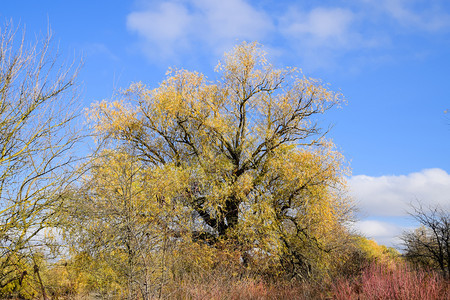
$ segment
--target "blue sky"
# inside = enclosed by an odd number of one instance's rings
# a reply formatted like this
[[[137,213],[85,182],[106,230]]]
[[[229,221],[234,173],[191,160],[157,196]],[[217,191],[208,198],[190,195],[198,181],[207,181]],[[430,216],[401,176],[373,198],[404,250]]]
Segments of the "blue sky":
[[[443,112],[450,107],[450,2],[443,0],[338,0],[333,1],[235,0],[177,0],[165,1],[147,0],[125,1],[114,0],[40,1],[15,0],[3,2],[0,11],[0,19],[12,19],[14,24],[25,26],[28,38],[46,32],[49,23],[64,58],[83,57],[84,65],[80,74],[82,106],[89,106],[91,102],[111,98],[115,89],[128,87],[131,82],[141,81],[154,88],[161,82],[168,67],[174,66],[202,72],[214,79],[214,67],[224,52],[243,40],[261,42],[275,65],[301,67],[305,75],[323,79],[334,89],[342,91],[349,103],[345,106],[326,115],[325,122],[335,124],[330,136],[350,162],[354,174],[349,180],[351,193],[359,205],[362,219],[356,226],[363,232],[383,244],[394,245],[396,235],[409,226],[414,226],[406,216],[407,204],[418,199],[424,203],[448,205],[450,201],[450,115]]]

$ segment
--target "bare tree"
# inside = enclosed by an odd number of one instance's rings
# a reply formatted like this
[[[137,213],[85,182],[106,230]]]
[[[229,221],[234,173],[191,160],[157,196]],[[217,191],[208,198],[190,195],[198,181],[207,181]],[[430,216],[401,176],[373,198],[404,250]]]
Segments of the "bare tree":
[[[70,175],[67,171],[71,166],[74,159],[69,153],[78,138],[77,134],[72,131],[75,112],[74,102],[76,94],[74,83],[78,67],[59,62],[58,55],[51,46],[51,33],[30,43],[26,42],[24,33],[17,34],[18,28],[9,23],[0,27],[0,289],[9,284],[22,285],[24,278],[29,278],[36,281],[45,299],[45,294],[39,274],[39,267],[32,259],[40,245],[37,241],[43,237],[42,229],[54,226],[52,222],[67,189]]]
[[[167,232],[176,225],[171,220],[172,214],[176,214],[178,218],[182,220],[182,212],[172,206],[170,210],[153,200],[157,197],[155,187],[160,181],[146,171],[136,157],[125,150],[119,150],[113,151],[103,151],[97,154],[88,164],[89,171],[80,183],[81,187],[73,197],[66,202],[67,215],[62,216],[65,222],[67,241],[75,255],[82,253],[87,261],[79,267],[91,275],[91,281],[95,281],[102,277],[102,272],[109,272],[109,280],[101,293],[106,297],[116,293],[125,299],[150,299],[157,296],[164,282],[164,273],[168,271],[164,265],[166,256],[170,247],[175,241],[169,241]],[[107,268],[98,266],[102,264],[107,265]]]
[[[414,231],[403,234],[402,238],[405,245],[405,256],[414,263],[424,266],[439,269],[446,278],[449,278],[450,272],[450,212],[440,207],[434,207],[426,209],[421,205],[413,207],[414,211],[410,214],[422,225]]]

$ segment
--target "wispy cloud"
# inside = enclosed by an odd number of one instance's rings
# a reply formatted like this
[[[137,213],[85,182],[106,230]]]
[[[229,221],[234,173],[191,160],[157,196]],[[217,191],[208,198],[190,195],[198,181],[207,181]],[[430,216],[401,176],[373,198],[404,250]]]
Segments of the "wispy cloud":
[[[307,10],[300,7],[292,7],[279,17],[278,28],[279,33],[287,42],[286,47],[290,48],[302,65],[309,69],[334,69],[336,63],[340,57],[353,51],[375,47],[379,45],[378,37],[364,35],[361,31],[361,15],[349,8],[333,7],[317,7]]]
[[[427,169],[420,172],[412,173],[407,175],[374,177],[363,175],[352,176],[349,181],[350,189],[354,198],[360,206],[362,212],[374,216],[405,216],[411,209],[410,204],[419,201],[426,205],[448,205],[450,202],[450,176],[445,170],[437,169]]]
[[[157,55],[156,59],[159,59],[160,56],[169,57],[175,54],[177,48],[187,44],[189,40],[188,34],[192,29],[194,19],[185,6],[179,3],[173,2],[164,2],[155,7],[148,8],[142,11],[133,12],[127,16],[127,25],[128,29],[139,34],[143,39],[144,46],[149,55]]]
[[[289,57],[295,54],[295,59],[305,67],[332,69],[336,62],[343,63],[341,58],[353,59],[352,69],[361,63],[361,57],[366,62],[379,61],[379,57],[386,57],[400,34],[415,34],[419,29],[433,34],[450,29],[450,15],[445,12],[442,0],[378,0],[322,2],[318,5],[310,5],[293,1],[274,10],[266,2],[256,4],[253,0],[176,0],[160,1],[140,0],[141,6],[127,16],[127,28],[140,37],[140,47],[152,61],[190,56],[210,59],[214,61],[235,44],[243,40],[252,41],[256,40],[264,44],[275,53]]]
[[[355,18],[354,14],[350,9],[334,8],[325,8],[319,7],[306,12],[300,11],[296,9],[288,12],[281,20],[280,31],[290,39],[302,40],[310,45],[319,46],[324,46],[333,48],[346,47],[353,34],[351,26]]]
[[[130,13],[127,17],[127,25],[128,29],[139,34],[142,38],[146,51],[157,59],[183,53],[194,47],[201,48],[208,47],[204,50],[220,54],[239,40],[256,40],[263,39],[273,28],[272,20],[265,12],[258,10],[243,0],[203,0],[181,1],[174,0],[159,3],[155,6],[149,6],[142,10]]]
[[[85,55],[90,56],[102,56],[114,61],[118,61],[119,57],[112,52],[105,44],[99,43],[91,43],[83,46],[82,49]]]
[[[229,40],[237,38],[250,39],[256,39],[264,37],[272,28],[272,22],[270,16],[264,12],[258,10],[243,0],[194,0],[193,2],[198,9],[201,16],[205,18],[206,24],[200,24],[209,26],[206,33],[208,40],[212,39],[216,41],[223,39]]]
[[[408,27],[412,29],[419,29],[432,32],[450,28],[450,15],[442,11],[442,1],[431,0],[385,0],[383,1],[372,1],[374,5],[381,5],[381,8],[385,10],[386,13],[397,21],[400,25]]]
[[[342,49],[355,49],[373,42],[368,38],[364,38],[356,29],[355,23],[358,18],[352,10],[345,8],[338,8],[317,7],[307,10],[294,6],[286,6],[281,12],[275,13],[257,7],[247,0],[172,0],[153,3],[131,13],[127,17],[127,26],[130,31],[138,34],[141,38],[141,46],[148,57],[155,61],[164,58],[170,59],[177,56],[185,54],[206,53],[220,56],[235,44],[243,40],[252,41],[256,40],[265,44],[274,53],[284,55],[292,51],[312,65],[328,64],[331,50],[332,56]],[[282,52],[278,44],[271,44],[272,40],[281,40],[285,46]]]

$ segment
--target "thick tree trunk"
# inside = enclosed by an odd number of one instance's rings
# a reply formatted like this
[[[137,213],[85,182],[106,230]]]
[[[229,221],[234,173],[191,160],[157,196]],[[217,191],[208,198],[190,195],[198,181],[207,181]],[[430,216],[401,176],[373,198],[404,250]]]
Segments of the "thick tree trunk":
[[[226,211],[225,215],[227,222],[229,228],[233,228],[238,224],[239,206],[239,201],[233,195],[226,200]]]
[[[239,202],[234,196],[230,196],[225,202],[225,206],[222,211],[222,217],[218,220],[217,224],[217,228],[219,237],[223,237],[227,234],[226,233],[229,228],[234,228],[238,223],[239,206]]]

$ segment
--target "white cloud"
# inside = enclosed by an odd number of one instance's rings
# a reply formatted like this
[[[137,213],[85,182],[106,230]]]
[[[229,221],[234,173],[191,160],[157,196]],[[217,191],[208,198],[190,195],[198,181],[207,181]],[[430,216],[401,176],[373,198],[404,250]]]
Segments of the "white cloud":
[[[369,237],[384,237],[389,236],[394,232],[400,232],[400,230],[398,226],[393,225],[389,223],[379,221],[371,220],[364,220],[366,221],[361,221],[358,223],[358,228],[365,234]]]
[[[386,176],[374,177],[363,175],[352,176],[349,181],[350,189],[353,197],[360,206],[362,213],[366,213],[372,216],[405,216],[411,209],[410,204],[419,201],[426,205],[448,205],[450,202],[450,175],[442,169],[427,169],[420,172],[397,176]]]
[[[364,220],[356,223],[354,226],[357,231],[366,237],[372,239],[376,240],[378,244],[386,245],[386,246],[399,248],[401,241],[399,237],[405,230],[407,228],[392,223],[374,220]]]
[[[302,12],[297,10],[289,11],[282,21],[281,31],[289,38],[300,39],[309,44],[313,43],[317,45],[332,47],[333,48],[347,45],[353,34],[351,26],[355,18],[354,13],[348,9],[336,8],[315,8],[308,12]]]
[[[181,38],[184,34],[184,32],[191,23],[191,17],[185,7],[175,3],[165,2],[160,4],[159,8],[155,11],[149,10],[138,12],[134,12],[129,15],[127,19],[129,28],[136,31],[146,38],[164,42],[169,41],[173,41]]]
[[[440,205],[443,209],[450,208],[450,174],[441,169],[435,168],[433,169],[427,169],[406,175],[394,175],[374,177],[365,175],[359,175],[353,176],[348,180],[351,194],[358,205],[364,219],[354,224],[354,228],[360,233],[369,238],[373,238],[380,244],[401,248],[401,241],[398,237],[404,232],[412,229],[420,225],[407,213],[413,211],[411,204],[417,206],[419,201],[425,208]]]
[[[142,38],[148,54],[158,59],[160,55],[168,57],[178,53],[183,53],[195,45],[201,48],[207,47],[206,51],[211,51],[217,54],[222,54],[224,50],[235,44],[237,40],[257,40],[262,38],[273,29],[272,19],[264,12],[256,9],[243,0],[203,0],[179,1],[173,0],[163,2],[155,6],[148,6],[143,10],[130,13],[127,17],[127,25],[128,29],[139,34]]]
[[[138,33],[145,41],[145,47],[150,46],[148,49],[157,48],[152,51],[151,55],[155,55],[159,53],[164,57],[170,56],[174,54],[174,50],[181,44],[185,44],[188,39],[187,33],[192,29],[193,18],[185,7],[179,3],[163,2],[155,9],[151,9],[130,13],[127,17],[127,25],[128,29]],[[146,43],[152,44],[148,46]]]
[[[371,48],[380,44],[374,37],[361,35],[361,17],[349,8],[329,7],[316,7],[309,10],[305,10],[298,7],[293,7],[285,12],[283,16],[279,18],[278,27],[279,32],[288,42],[288,47],[293,49],[297,59],[300,58],[303,67],[310,69],[325,69],[329,70],[337,67],[335,64],[341,56],[356,49]]]
[[[205,16],[209,32],[209,38],[214,38],[215,40],[226,39],[234,39],[238,38],[251,39],[257,39],[265,35],[272,27],[270,17],[263,12],[257,10],[243,0],[229,0],[225,1],[221,0],[194,0],[195,3],[204,18]]]

